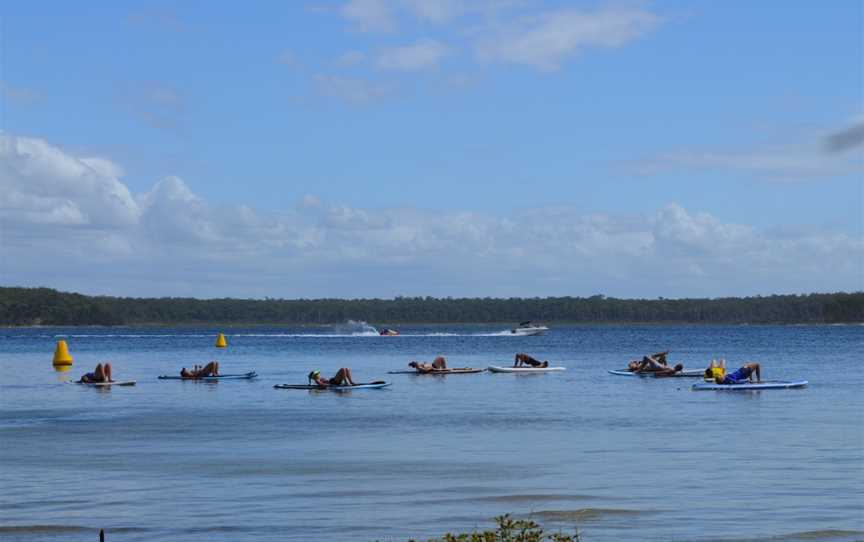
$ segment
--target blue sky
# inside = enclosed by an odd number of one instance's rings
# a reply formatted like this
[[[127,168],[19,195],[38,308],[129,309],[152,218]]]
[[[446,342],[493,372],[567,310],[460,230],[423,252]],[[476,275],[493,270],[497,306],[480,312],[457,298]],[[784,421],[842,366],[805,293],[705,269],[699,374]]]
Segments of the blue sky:
[[[718,296],[863,289],[864,145],[864,9],[859,2],[529,2],[501,0],[346,0],[329,2],[258,2],[242,7],[220,3],[103,2],[89,8],[54,2],[19,3],[2,9],[0,203],[3,257],[2,284],[49,286],[99,294],[284,297],[430,295],[515,295]],[[61,256],[62,268],[43,265]]]

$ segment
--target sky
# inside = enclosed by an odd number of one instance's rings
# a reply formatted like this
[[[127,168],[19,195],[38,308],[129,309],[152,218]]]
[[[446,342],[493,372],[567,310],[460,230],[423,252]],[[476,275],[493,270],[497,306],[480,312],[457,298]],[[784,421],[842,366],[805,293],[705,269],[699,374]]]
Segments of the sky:
[[[713,297],[864,290],[864,5],[860,1],[804,2],[694,1],[346,0],[295,2],[94,2],[87,5],[35,0],[0,7],[0,286],[42,286],[96,295],[285,298],[431,296],[471,297],[606,296],[648,298]]]

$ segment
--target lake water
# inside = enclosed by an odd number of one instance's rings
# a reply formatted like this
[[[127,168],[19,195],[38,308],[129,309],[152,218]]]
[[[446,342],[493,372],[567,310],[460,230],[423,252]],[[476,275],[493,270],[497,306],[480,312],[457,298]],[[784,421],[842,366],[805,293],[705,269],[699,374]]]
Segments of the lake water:
[[[628,540],[669,541],[864,541],[864,395],[861,391],[864,328],[856,326],[556,326],[544,337],[509,337],[497,326],[404,326],[400,337],[378,337],[348,325],[326,328],[179,329],[175,328],[0,329],[0,539],[91,542],[102,527],[109,542],[167,540],[198,541],[402,541],[491,526],[493,517],[506,512],[531,517],[552,530],[580,531],[584,542]],[[669,349],[672,361],[703,368],[712,357],[724,357],[731,367],[750,360],[762,362],[765,379],[809,379],[807,389],[754,392],[692,392],[693,379],[641,379],[606,374],[643,354]],[[451,366],[507,365],[520,350],[569,368],[567,372],[538,375],[489,374],[438,376],[386,375],[411,361],[445,355]],[[274,390],[276,383],[303,383],[311,368],[328,373],[350,366],[357,380],[392,379],[391,388],[344,393]],[[208,383],[157,380],[155,376],[218,358],[224,373],[258,370],[258,380]],[[137,379],[138,386],[103,390],[65,383],[105,360],[112,361],[115,379]],[[65,337],[76,362],[69,373],[54,373],[51,362],[55,342]],[[230,348],[218,351],[213,345],[218,331],[226,331]]]

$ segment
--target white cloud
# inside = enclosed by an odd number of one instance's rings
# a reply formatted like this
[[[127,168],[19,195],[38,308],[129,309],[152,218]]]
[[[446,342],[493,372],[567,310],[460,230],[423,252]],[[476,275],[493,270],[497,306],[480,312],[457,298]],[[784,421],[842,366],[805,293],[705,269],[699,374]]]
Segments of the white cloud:
[[[749,150],[730,151],[698,150],[683,150],[660,153],[654,156],[634,161],[628,163],[629,169],[639,174],[651,175],[678,170],[728,170],[749,172],[770,180],[791,181],[817,180],[864,171],[864,164],[859,156],[846,157],[824,152],[812,146],[800,145],[788,145]]]
[[[359,65],[365,62],[367,56],[362,51],[352,50],[344,53],[336,59],[335,64],[340,67],[351,67]]]
[[[478,14],[487,18],[492,17],[513,7],[526,4],[525,0],[348,0],[339,7],[338,12],[345,19],[351,22],[355,29],[364,32],[393,32],[406,19],[437,25],[442,25],[469,14]]]
[[[392,93],[392,87],[386,84],[365,79],[321,74],[317,74],[313,78],[316,90],[319,94],[333,98],[352,104],[366,104],[384,98]]]
[[[421,19],[436,23],[442,23],[448,21],[464,12],[470,6],[471,2],[464,0],[403,0],[403,2],[410,11],[416,16]]]
[[[423,39],[409,45],[385,49],[379,53],[376,63],[379,68],[387,70],[406,71],[416,71],[436,67],[448,52],[448,48],[441,43],[430,39]]]
[[[62,224],[76,226],[121,228],[135,224],[141,211],[127,188],[119,179],[123,169],[106,159],[88,157],[76,157],[40,139],[15,136],[0,132],[0,205],[4,223],[32,221],[36,223]]]
[[[354,24],[355,28],[363,32],[388,32],[394,30],[396,26],[396,21],[387,0],[349,0],[340,9],[340,14],[346,19],[350,21]]]
[[[264,296],[521,295],[584,295],[598,292],[620,296],[652,296],[727,295],[861,289],[864,240],[846,233],[802,227],[781,232],[763,231],[748,225],[726,222],[708,213],[690,211],[675,203],[643,215],[585,214],[568,207],[532,209],[504,216],[466,211],[436,211],[407,208],[371,209],[326,203],[309,194],[285,212],[267,213],[245,206],[215,206],[193,192],[181,178],[167,177],[157,182],[152,189],[133,198],[119,178],[120,167],[105,158],[81,158],[38,139],[3,135],[0,141],[0,223],[3,233],[4,283],[48,286],[88,292],[124,295]],[[62,270],[43,264],[46,260],[63,262]]]
[[[652,30],[661,23],[661,18],[650,11],[636,7],[609,7],[592,11],[565,9],[519,18],[490,31],[477,42],[477,57],[484,61],[495,61],[529,65],[544,71],[555,71],[567,59],[588,48],[612,48],[621,46],[638,38]]]

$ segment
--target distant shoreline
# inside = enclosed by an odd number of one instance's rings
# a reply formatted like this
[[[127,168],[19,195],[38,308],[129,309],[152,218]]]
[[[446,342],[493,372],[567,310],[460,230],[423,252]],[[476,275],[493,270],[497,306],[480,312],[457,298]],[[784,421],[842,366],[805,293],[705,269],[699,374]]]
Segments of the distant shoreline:
[[[45,288],[0,287],[0,326],[28,327],[35,326],[190,326],[195,327],[304,326],[335,326],[366,322],[381,326],[420,325],[500,325],[508,330],[524,320],[554,325],[669,325],[856,324],[864,322],[864,292],[815,293],[803,295],[776,295],[732,298],[654,299],[621,299],[597,295],[589,297],[503,298],[463,298],[399,297],[388,299],[252,299],[139,298],[91,296]]]
[[[331,328],[345,327],[346,323],[328,323],[324,324],[310,323],[244,323],[232,322],[162,323],[158,322],[109,325],[87,324],[76,325],[72,324],[42,325],[1,325],[0,329],[116,329],[127,328],[136,329],[159,328],[189,328],[196,329],[215,328],[228,330],[235,328]],[[759,323],[715,322],[626,322],[543,321],[551,327],[550,332],[557,326],[613,327],[618,326],[637,326],[652,327],[669,326],[728,327],[767,326],[788,327],[845,327],[864,326],[864,322],[812,323],[789,322]],[[501,326],[502,330],[513,328],[513,322],[387,322],[388,326],[429,327],[478,327]],[[369,323],[373,326],[385,324],[383,323]]]

